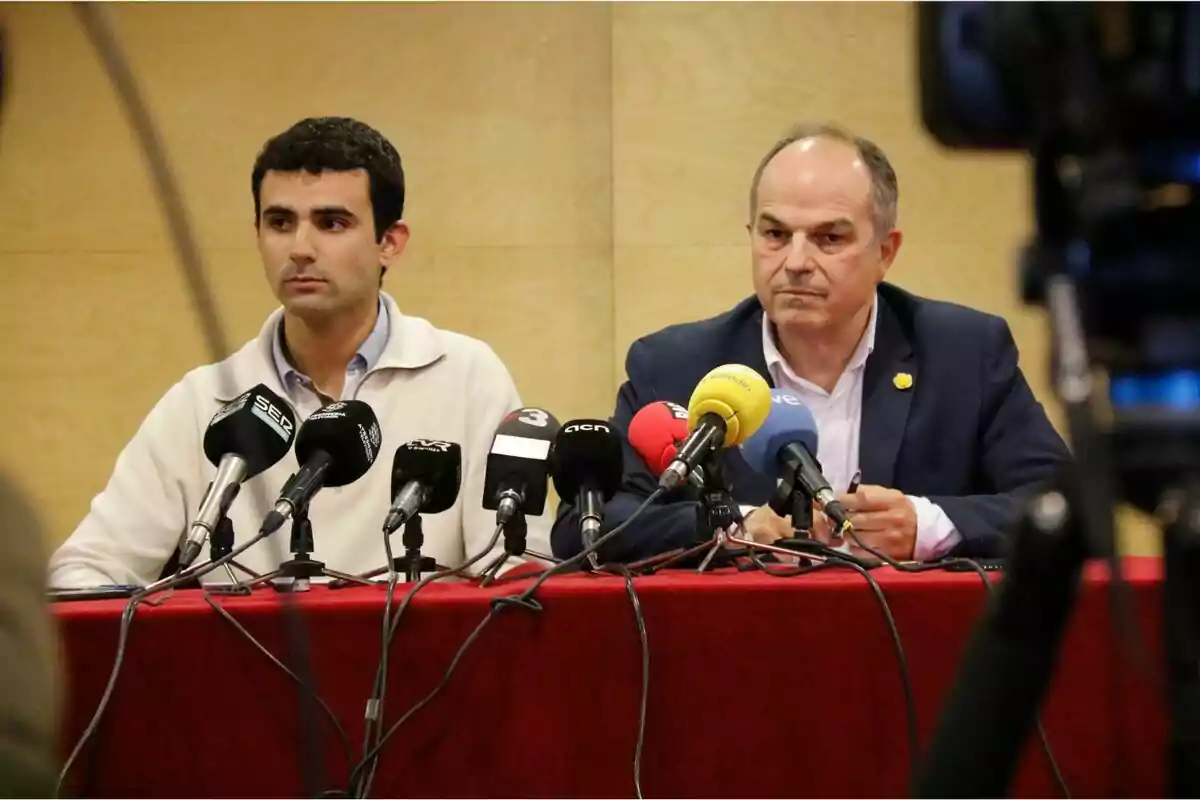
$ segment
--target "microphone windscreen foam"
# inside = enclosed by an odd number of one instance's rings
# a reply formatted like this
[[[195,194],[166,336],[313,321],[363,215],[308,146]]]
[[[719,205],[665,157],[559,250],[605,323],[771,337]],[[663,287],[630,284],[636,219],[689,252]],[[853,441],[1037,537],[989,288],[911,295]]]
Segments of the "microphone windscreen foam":
[[[264,385],[260,384],[222,407],[211,420],[203,438],[203,450],[209,461],[216,467],[226,454],[236,454],[247,461],[246,479],[256,476],[281,460],[289,451],[297,433],[294,414],[290,405]]]
[[[727,423],[723,446],[729,447],[736,446],[750,437],[764,421],[771,409],[771,390],[765,379],[751,368],[737,364],[726,364],[711,371],[697,384],[689,402],[689,427],[694,428],[702,417],[708,414],[717,414]]]
[[[779,451],[789,444],[796,443],[804,445],[815,459],[819,440],[816,422],[812,413],[797,396],[785,390],[777,389],[771,391],[771,411],[758,431],[741,445],[740,449],[747,464],[761,474],[774,479],[783,478],[783,467],[778,457]]]
[[[296,456],[301,465],[318,451],[325,451],[331,458],[331,463],[325,475],[324,486],[336,487],[350,484],[362,477],[374,463],[381,445],[381,430],[375,414],[366,402],[351,400],[332,403],[316,411],[301,425],[296,438]]]
[[[655,477],[659,476],[676,457],[679,445],[686,439],[689,431],[687,408],[665,401],[658,401],[642,407],[633,417],[628,428],[628,438],[631,445],[646,464]]]
[[[461,447],[455,443],[436,440],[416,440],[400,445],[394,456],[391,487],[393,498],[409,481],[418,480],[429,489],[420,510],[424,513],[434,514],[444,512],[453,506],[459,494],[461,483]]]
[[[620,487],[623,471],[623,450],[620,436],[608,423],[600,420],[583,419],[570,421],[564,424],[556,437],[551,456],[551,475],[556,491],[562,499],[573,499],[585,485],[600,491],[605,501],[610,500]]]

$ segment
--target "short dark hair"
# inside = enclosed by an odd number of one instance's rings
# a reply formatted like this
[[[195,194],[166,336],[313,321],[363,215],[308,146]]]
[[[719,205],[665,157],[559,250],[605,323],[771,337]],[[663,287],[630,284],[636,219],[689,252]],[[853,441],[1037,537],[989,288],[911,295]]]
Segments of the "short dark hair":
[[[385,232],[397,221],[402,219],[405,196],[405,180],[400,156],[391,143],[375,129],[355,119],[342,117],[319,117],[304,119],[267,141],[255,160],[252,178],[256,225],[261,215],[260,188],[267,171],[295,172],[303,170],[315,175],[327,170],[341,172],[361,169],[367,172],[376,240],[381,241]]]
[[[774,144],[760,162],[753,176],[750,194],[750,213],[752,220],[756,210],[758,189],[764,169],[777,154],[793,143],[810,138],[826,138],[853,146],[868,168],[872,186],[873,212],[872,216],[875,236],[879,238],[888,233],[896,225],[898,206],[898,182],[896,174],[886,155],[878,145],[837,125],[817,122],[796,125]]]

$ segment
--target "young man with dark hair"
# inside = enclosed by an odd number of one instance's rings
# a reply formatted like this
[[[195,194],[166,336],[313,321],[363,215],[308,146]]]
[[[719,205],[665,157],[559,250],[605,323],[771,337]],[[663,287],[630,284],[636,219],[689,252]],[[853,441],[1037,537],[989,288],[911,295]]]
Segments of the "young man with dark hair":
[[[191,371],[158,403],[121,454],[106,489],[94,499],[90,512],[50,561],[52,585],[145,584],[157,578],[192,521],[215,470],[201,451],[205,429],[224,399],[219,385],[241,392],[262,382],[293,405],[298,424],[323,405],[348,398],[367,402],[378,416],[384,437],[380,456],[366,475],[347,487],[324,489],[309,508],[316,546],[313,557],[342,572],[361,573],[386,563],[381,526],[390,503],[391,451],[418,437],[458,442],[463,449],[463,479],[458,501],[449,511],[426,518],[424,553],[451,567],[482,550],[494,531],[494,515],[482,508],[484,471],[493,433],[505,415],[522,404],[507,368],[486,344],[402,314],[395,301],[380,288],[384,271],[402,254],[410,233],[402,215],[406,189],[400,157],[387,139],[366,124],[347,118],[304,119],[266,143],[251,172],[257,242],[267,280],[281,306],[267,320],[259,336],[223,362]],[[298,466],[294,451],[253,480],[272,501]],[[254,534],[260,524],[254,504],[241,497],[229,511],[239,542]],[[261,573],[276,568],[280,546],[260,542],[238,561]],[[531,519],[530,538],[535,548],[547,538],[537,519]]]

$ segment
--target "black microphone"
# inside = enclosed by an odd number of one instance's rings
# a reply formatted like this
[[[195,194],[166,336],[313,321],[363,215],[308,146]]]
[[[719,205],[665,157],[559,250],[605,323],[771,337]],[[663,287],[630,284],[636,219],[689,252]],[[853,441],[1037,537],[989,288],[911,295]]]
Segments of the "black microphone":
[[[520,510],[526,514],[541,515],[544,510],[547,492],[548,463],[553,441],[560,428],[558,421],[548,412],[540,408],[528,407],[513,412],[506,417],[496,431],[486,465],[483,508],[497,511],[497,525],[506,525]]]
[[[284,457],[290,449],[296,434],[294,415],[289,404],[263,385],[259,384],[224,406],[214,415],[204,435],[203,452],[217,470],[204,495],[197,515],[180,550],[178,565],[184,569],[192,564],[238,494],[242,483],[270,468]]]
[[[323,486],[338,487],[352,483],[364,475],[375,461],[381,442],[381,430],[375,414],[365,402],[352,400],[332,403],[316,411],[300,426],[296,439],[296,457],[302,466],[285,487],[272,510],[263,521],[261,534],[268,535],[279,529],[284,522],[305,506]]]
[[[614,496],[620,485],[623,472],[623,449],[621,437],[605,421],[582,419],[567,422],[555,437],[551,459],[551,474],[555,488],[561,498],[573,500],[580,514],[582,542],[585,549],[593,545],[601,529],[603,506]]]
[[[384,534],[390,535],[419,512],[433,514],[448,510],[455,502],[460,491],[462,458],[460,445],[438,440],[417,439],[401,445],[396,451],[393,462],[392,477],[393,502],[383,526]]]

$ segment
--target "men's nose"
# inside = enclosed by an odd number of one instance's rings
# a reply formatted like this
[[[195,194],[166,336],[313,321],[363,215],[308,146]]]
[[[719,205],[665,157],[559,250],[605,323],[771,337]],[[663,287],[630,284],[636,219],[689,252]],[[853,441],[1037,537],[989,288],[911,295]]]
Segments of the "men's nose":
[[[787,247],[784,263],[784,268],[790,272],[802,272],[814,269],[816,265],[811,256],[808,237],[799,234],[793,236]]]
[[[289,258],[295,264],[302,265],[315,262],[315,249],[312,239],[312,227],[307,224],[301,224],[296,227],[291,246]]]

